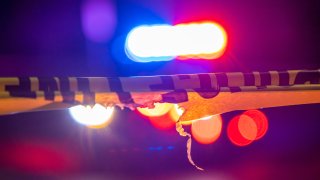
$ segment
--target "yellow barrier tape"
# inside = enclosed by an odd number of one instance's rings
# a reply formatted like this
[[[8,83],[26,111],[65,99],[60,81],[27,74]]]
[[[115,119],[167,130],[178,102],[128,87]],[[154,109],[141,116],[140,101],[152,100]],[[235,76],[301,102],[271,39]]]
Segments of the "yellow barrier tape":
[[[186,137],[187,136],[188,138],[186,148],[187,146],[187,154],[189,162],[199,170],[204,171],[204,169],[196,165],[192,159],[191,154],[191,150],[192,140],[191,136],[188,132],[184,131],[184,128],[183,128],[181,123],[178,121],[176,124],[176,129],[180,136]]]

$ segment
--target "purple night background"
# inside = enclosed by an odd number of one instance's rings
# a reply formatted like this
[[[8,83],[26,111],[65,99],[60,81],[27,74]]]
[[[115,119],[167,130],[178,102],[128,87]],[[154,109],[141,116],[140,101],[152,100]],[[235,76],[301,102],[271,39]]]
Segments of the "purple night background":
[[[35,0],[23,0],[19,1],[1,0],[0,5],[0,77],[31,76],[58,76],[62,77],[75,76],[87,77],[92,76],[104,76],[108,77],[223,72],[238,72],[305,69],[320,69],[320,3],[315,0],[247,0],[243,1],[221,0],[66,0],[47,1]],[[212,144],[204,145],[194,141],[192,149],[193,160],[207,171],[200,172],[188,163],[185,146],[186,139],[178,135],[174,128],[163,130],[155,128],[147,119],[128,109],[123,110],[116,108],[114,116],[110,125],[101,129],[89,129],[73,121],[67,110],[17,114],[0,116],[0,179],[43,178],[82,179],[316,179],[320,178],[320,104],[315,104],[261,109],[268,118],[269,125],[267,134],[257,142],[241,147],[230,143],[227,134],[228,121],[243,111],[222,114],[223,122],[222,132],[218,140]],[[228,38],[226,50],[223,56],[214,60],[199,60],[140,63],[130,61],[124,51],[125,38],[131,29],[142,24],[177,24],[198,21],[215,21],[225,28]]]

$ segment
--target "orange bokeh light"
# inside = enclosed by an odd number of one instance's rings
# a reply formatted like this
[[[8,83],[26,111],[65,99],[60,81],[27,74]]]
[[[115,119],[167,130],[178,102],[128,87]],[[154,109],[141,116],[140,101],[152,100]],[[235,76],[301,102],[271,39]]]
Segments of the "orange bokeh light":
[[[161,116],[155,117],[150,117],[148,118],[153,126],[157,128],[162,130],[166,130],[170,129],[174,127],[176,123],[172,117],[171,118],[170,113],[168,113],[166,114]]]
[[[175,118],[179,118],[178,114],[174,114],[175,112],[174,104],[166,103],[154,103],[155,107],[153,108],[137,108],[137,111],[142,115],[149,119],[151,124],[155,127],[162,130],[166,130],[170,129],[174,127],[177,120],[179,120]],[[173,113],[175,116],[172,116]]]
[[[250,140],[254,140],[256,139],[258,130],[257,125],[254,120],[250,117],[246,115],[243,114],[239,116],[238,123],[238,129],[241,135],[246,139]]]
[[[144,108],[139,107],[138,106],[137,111],[140,113],[145,116],[150,117],[157,117],[162,116],[166,114],[172,109],[174,105],[169,103],[154,103],[155,107],[153,108],[146,108],[148,107]]]
[[[262,112],[258,110],[249,110],[243,113],[243,114],[248,116],[252,118],[255,122],[257,127],[257,134],[255,140],[257,140],[263,137],[266,133],[268,129],[268,120],[265,114]]]
[[[222,119],[220,115],[215,115],[209,117],[198,120],[196,120],[192,122],[191,131],[192,135],[196,141],[202,144],[209,144],[215,142],[219,137],[221,133],[222,127]]]

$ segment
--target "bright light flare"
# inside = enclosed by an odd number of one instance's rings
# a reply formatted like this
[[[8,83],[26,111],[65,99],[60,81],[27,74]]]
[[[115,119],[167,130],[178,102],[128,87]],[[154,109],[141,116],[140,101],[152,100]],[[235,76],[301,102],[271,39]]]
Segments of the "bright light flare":
[[[101,128],[107,126],[110,122],[114,109],[114,107],[105,107],[99,104],[96,104],[92,107],[88,105],[87,106],[79,105],[69,108],[69,112],[75,121],[86,126],[94,128]]]
[[[137,62],[166,61],[168,61],[178,57],[178,59],[200,58],[201,59],[215,59],[221,56],[225,49],[227,41],[227,36],[225,31],[221,26],[216,23],[210,22],[205,22],[203,23],[199,23],[179,24],[174,26],[168,25],[139,26],[133,29],[128,35],[126,41],[126,52],[129,58]]]
[[[202,144],[210,144],[215,142],[220,136],[222,128],[222,117],[219,115],[216,115],[207,117],[197,120],[193,121],[192,124],[191,129],[192,135],[196,141]]]

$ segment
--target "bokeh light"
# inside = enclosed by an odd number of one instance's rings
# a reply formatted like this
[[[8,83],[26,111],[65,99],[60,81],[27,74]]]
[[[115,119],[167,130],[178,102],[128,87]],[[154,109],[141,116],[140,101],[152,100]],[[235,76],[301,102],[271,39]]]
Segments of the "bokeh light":
[[[219,115],[213,115],[215,116],[211,116],[196,120],[192,122],[191,130],[193,138],[198,142],[202,144],[210,144],[216,141],[220,136],[222,128],[222,117]]]
[[[137,112],[141,115],[142,115],[149,120],[152,125],[157,128],[163,130],[167,130],[173,128],[180,117],[184,112],[185,110],[177,104],[163,103],[154,103],[154,108],[150,108],[146,107],[142,108],[141,107],[137,108]],[[199,136],[203,136],[203,134],[196,135],[200,138],[199,142],[204,144],[208,144],[214,142],[219,136],[221,132],[221,130],[222,122],[220,114],[215,116],[209,116],[201,119],[185,121],[179,122],[183,125],[190,125],[197,121],[213,121],[211,122],[207,122],[203,123],[205,127],[206,126],[210,127],[213,131],[204,135],[205,137],[201,137]],[[199,127],[201,130],[201,122],[200,122],[195,125],[195,127]],[[212,122],[214,126],[212,129]]]
[[[229,138],[232,143],[238,146],[245,146],[250,144],[254,141],[253,140],[247,139],[240,133],[239,127],[239,123],[240,115],[235,117],[229,122],[227,129],[227,133]],[[246,130],[242,130],[243,133]]]
[[[233,118],[229,123],[227,131],[228,135],[229,138],[232,143],[239,146],[244,146],[249,144],[256,140],[257,140],[261,138],[266,134],[268,127],[268,120],[264,113],[258,110],[248,110],[240,115]]]
[[[256,139],[258,130],[257,125],[254,120],[250,117],[246,115],[243,114],[239,116],[238,123],[238,129],[241,135],[245,138],[249,140],[254,140]]]
[[[249,110],[243,113],[243,114],[252,118],[254,121],[257,127],[257,134],[255,138],[255,140],[257,140],[263,137],[266,133],[268,129],[268,120],[265,114],[262,112],[258,110]]]
[[[178,46],[181,46],[181,52],[177,55],[179,60],[188,59],[207,59],[207,60],[219,58],[223,54],[226,47],[227,41],[227,36],[226,32],[222,26],[216,23],[210,22],[206,22],[202,23],[193,23],[179,24],[174,27],[180,28],[181,34],[178,41],[181,42]],[[187,38],[185,37],[189,37],[183,41],[182,38]]]
[[[69,112],[75,121],[86,126],[94,128],[102,128],[106,126],[110,123],[111,119],[114,109],[114,107],[105,107],[99,104],[96,104],[92,107],[88,105],[87,106],[79,105],[69,108]]]
[[[168,25],[155,25],[149,26],[145,25],[134,28],[127,36],[125,48],[128,57],[134,61],[139,62],[164,61],[171,60],[179,56],[179,59],[197,58],[202,59],[214,59],[219,57],[223,54],[227,41],[227,36],[225,31],[221,26],[216,23],[210,22],[204,22],[202,23],[197,23],[179,24],[174,26]]]
[[[174,104],[166,103],[154,103],[155,108],[150,108],[146,107],[144,108],[138,107],[137,110],[139,113],[148,119],[149,119],[151,124],[155,127],[162,130],[165,130],[173,128],[175,125],[175,120],[171,115],[171,113],[174,109]]]
[[[64,173],[71,173],[75,170],[79,169],[82,166],[81,155],[79,152],[74,152],[74,148],[67,147],[65,143],[36,139],[17,139],[14,141],[2,141],[2,146],[0,150],[0,167],[5,167],[6,166],[15,172],[19,172],[28,173],[36,175],[46,175]]]
[[[175,105],[168,103],[154,103],[155,108],[154,106],[154,108],[143,107],[145,108],[139,107],[138,106],[137,111],[143,115],[149,117],[158,117],[164,115],[170,111],[173,107]]]
[[[137,108],[137,110],[140,114],[147,118],[153,126],[157,128],[162,130],[166,130],[170,129],[174,127],[176,122],[177,122],[182,114],[183,114],[184,110],[176,104],[164,103],[154,103],[155,108],[146,108],[148,107],[142,108],[141,107]],[[192,121],[187,121],[189,122],[180,122],[184,125],[190,125]]]
[[[108,41],[113,35],[116,25],[117,21],[116,16],[115,7],[112,0],[85,0],[82,5],[82,10],[81,8],[82,16],[82,26],[84,35],[90,40],[94,42],[98,42],[99,43]]]
[[[157,129],[166,130],[172,129],[175,125],[176,123],[172,117],[171,117],[169,112],[161,116],[154,117],[150,117],[148,118],[153,126],[157,128]]]

